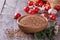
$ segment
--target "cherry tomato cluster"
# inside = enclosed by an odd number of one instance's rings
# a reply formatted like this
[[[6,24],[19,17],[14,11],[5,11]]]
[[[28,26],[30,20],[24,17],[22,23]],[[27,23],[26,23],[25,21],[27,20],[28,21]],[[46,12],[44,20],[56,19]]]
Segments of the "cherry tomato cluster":
[[[54,14],[48,15],[50,14],[45,13],[41,15],[45,17],[46,17],[46,18],[51,20],[54,21],[56,20],[56,15]]]
[[[36,2],[35,2],[31,0],[29,2],[28,0],[28,5],[24,7],[24,11],[29,14],[35,14],[42,10],[49,12],[47,13],[43,13],[45,17],[52,20],[56,20],[56,15],[57,11],[55,11],[58,10],[59,11],[60,10],[60,6],[56,5],[55,8],[57,10],[52,10],[51,9],[50,3],[46,1],[40,0]],[[22,15],[19,13],[15,13],[17,14],[13,17],[16,19],[17,19]],[[50,13],[50,11],[51,11],[51,12]],[[49,13],[51,14],[48,14]]]
[[[51,8],[49,2],[41,0],[37,2],[34,3],[34,1],[30,1],[32,0],[28,1],[28,4],[25,8],[24,6],[24,11],[28,13],[29,14],[35,14],[39,11],[40,11],[39,7],[42,7],[40,8],[45,7],[46,12],[47,11]],[[30,7],[31,7],[31,8],[30,9]]]
[[[24,11],[28,13],[29,14],[35,14],[39,11],[43,10],[49,12],[46,14],[45,12],[44,15],[45,17],[52,20],[56,20],[56,15],[57,11],[55,11],[58,10],[60,10],[60,6],[55,6],[55,7],[56,10],[55,10],[51,10],[51,12],[49,11],[51,8],[50,3],[46,1],[40,0],[36,2],[30,0],[29,2],[28,0],[28,4],[25,8],[24,6]],[[43,9],[44,8],[46,9]],[[48,14],[49,13],[51,14]]]

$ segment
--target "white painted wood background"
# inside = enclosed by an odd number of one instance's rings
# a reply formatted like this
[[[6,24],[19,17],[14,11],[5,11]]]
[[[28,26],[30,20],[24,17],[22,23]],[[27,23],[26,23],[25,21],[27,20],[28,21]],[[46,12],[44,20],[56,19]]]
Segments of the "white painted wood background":
[[[14,28],[14,29],[18,28],[16,21],[16,20],[13,19],[14,15],[16,12],[20,12],[22,16],[27,14],[23,11],[23,7],[27,5],[27,1],[29,0],[6,0],[6,2],[4,6],[3,11],[2,8],[3,6],[4,0],[0,0],[0,40],[33,40],[33,37],[30,35],[26,36],[28,37],[21,38],[17,38],[13,37],[15,38],[10,38],[5,35],[6,28],[10,28],[8,29]],[[55,40],[60,40],[60,33],[59,31],[58,35],[57,35]],[[60,19],[59,15],[60,17],[60,12],[58,12],[58,16],[57,19],[60,24]],[[1,11],[1,9],[2,10],[2,14]]]

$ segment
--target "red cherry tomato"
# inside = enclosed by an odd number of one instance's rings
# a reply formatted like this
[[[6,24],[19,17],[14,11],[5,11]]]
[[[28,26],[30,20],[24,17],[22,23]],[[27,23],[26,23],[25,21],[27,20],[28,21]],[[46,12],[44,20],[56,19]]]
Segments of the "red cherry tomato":
[[[50,14],[50,19],[52,20],[56,20],[56,15],[52,14],[51,16]]]
[[[42,8],[43,7],[45,7],[46,12],[47,11],[52,7],[48,4],[43,4]]]
[[[33,10],[29,10],[29,14],[36,14],[36,11],[32,9]]]
[[[60,6],[56,5],[55,8],[55,9],[59,11],[60,10]]]
[[[29,1],[28,4],[30,6],[32,6],[34,2],[33,1]]]
[[[38,6],[42,6],[43,4],[43,2],[40,2]]]
[[[48,4],[45,5],[45,10],[47,11],[52,7]]]
[[[43,5],[43,1],[40,1],[36,2],[36,5],[40,7]]]
[[[20,13],[16,13],[14,17],[14,19],[18,19],[21,15]]]
[[[45,13],[44,16],[47,18],[49,18],[48,14]]]
[[[36,11],[34,12],[38,12],[39,10],[39,8],[37,7],[32,8]]]
[[[49,4],[50,6],[50,4],[47,0],[46,4]]]
[[[27,6],[28,7],[24,7],[24,11],[27,12],[29,11],[29,7]]]

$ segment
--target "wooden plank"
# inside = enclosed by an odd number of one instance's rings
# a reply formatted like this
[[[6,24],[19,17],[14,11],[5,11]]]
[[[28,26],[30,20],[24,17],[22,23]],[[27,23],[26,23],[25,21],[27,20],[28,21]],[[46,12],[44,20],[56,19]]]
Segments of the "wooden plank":
[[[0,0],[0,13],[1,15],[1,11],[5,0]]]
[[[27,14],[23,11],[24,6],[28,5],[27,4],[27,1],[29,0],[17,0],[19,1],[15,0],[7,0],[5,6],[3,10],[2,15],[0,15],[0,27],[1,25],[0,29],[1,27],[0,32],[1,32],[0,35],[0,40],[33,40],[34,38],[30,35],[27,36],[22,38],[15,38],[17,37],[10,38],[6,36],[5,31],[6,28],[10,28],[13,27],[14,29],[18,28],[18,26],[16,22],[17,21],[13,19],[15,13],[18,12],[22,14],[22,16]],[[54,40],[60,40],[60,30],[57,37],[56,35],[56,39]],[[57,19],[59,23],[60,21],[60,14],[57,15],[59,15]],[[60,13],[60,12],[59,11],[59,13]]]

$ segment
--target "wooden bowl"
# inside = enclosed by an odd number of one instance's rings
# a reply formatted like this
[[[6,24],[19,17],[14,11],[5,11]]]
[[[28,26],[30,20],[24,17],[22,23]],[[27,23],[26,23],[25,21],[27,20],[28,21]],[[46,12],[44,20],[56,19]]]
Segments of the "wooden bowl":
[[[35,14],[36,15],[29,15],[23,16],[19,18],[18,18],[17,22],[20,29],[25,32],[28,33],[34,33],[39,32],[43,30],[47,27],[48,23],[48,21],[46,19],[39,15]]]

